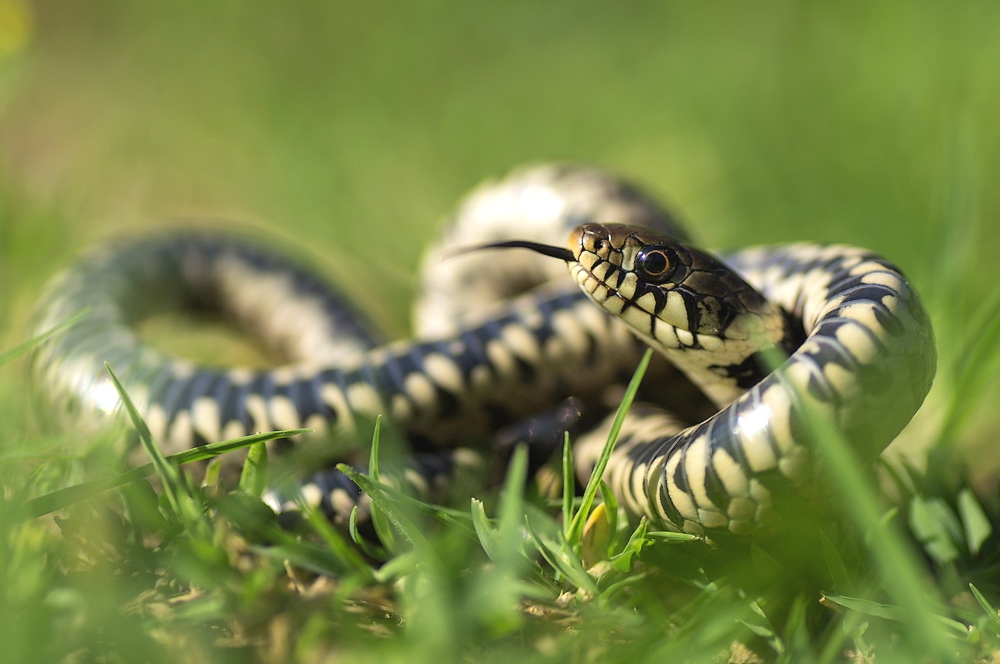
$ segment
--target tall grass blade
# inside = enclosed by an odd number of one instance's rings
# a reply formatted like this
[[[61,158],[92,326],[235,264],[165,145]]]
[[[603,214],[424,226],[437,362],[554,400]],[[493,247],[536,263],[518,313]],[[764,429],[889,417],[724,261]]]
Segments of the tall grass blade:
[[[606,443],[584,491],[580,506],[572,521],[567,537],[567,541],[574,545],[580,542],[584,527],[600,485],[605,470],[616,443],[622,425],[647,369],[653,353],[652,349],[647,349],[639,363],[630,381],[617,411]]]

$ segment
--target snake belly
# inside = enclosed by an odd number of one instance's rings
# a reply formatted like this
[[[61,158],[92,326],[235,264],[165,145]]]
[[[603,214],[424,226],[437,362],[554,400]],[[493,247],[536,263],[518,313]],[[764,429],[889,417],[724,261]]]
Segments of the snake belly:
[[[600,402],[607,387],[628,377],[645,348],[641,332],[567,277],[565,267],[550,258],[483,252],[463,255],[426,268],[413,339],[381,345],[349,304],[311,272],[250,242],[204,233],[180,232],[114,243],[95,250],[54,280],[39,304],[35,330],[42,333],[86,308],[86,318],[36,349],[31,365],[35,388],[66,427],[93,427],[119,417],[120,404],[103,366],[107,361],[120,377],[165,453],[258,431],[303,427],[367,440],[374,417],[384,415],[412,438],[443,448],[489,436],[505,424],[542,412],[570,396]],[[711,359],[680,360],[680,370],[708,390],[719,411],[689,428],[658,429],[667,419],[643,406],[628,425],[606,474],[627,511],[652,518],[663,527],[701,534],[724,531],[747,536],[764,517],[771,502],[771,486],[793,482],[810,455],[798,432],[802,399],[824,407],[852,440],[863,441],[866,455],[879,452],[913,415],[928,391],[936,363],[931,328],[916,294],[896,267],[868,251],[846,247],[799,244],[743,250],[722,257],[778,314],[782,323],[773,344],[792,354],[783,366],[769,375]],[[450,237],[436,255],[456,247],[515,239],[558,245],[580,224],[628,224],[684,240],[680,226],[651,199],[610,173],[581,167],[544,165],[519,170],[470,194],[451,223]],[[135,325],[153,311],[222,311],[288,360],[270,370],[202,366],[168,355],[142,340]],[[712,344],[707,339],[695,349],[703,355]],[[678,348],[689,339],[676,334]]]

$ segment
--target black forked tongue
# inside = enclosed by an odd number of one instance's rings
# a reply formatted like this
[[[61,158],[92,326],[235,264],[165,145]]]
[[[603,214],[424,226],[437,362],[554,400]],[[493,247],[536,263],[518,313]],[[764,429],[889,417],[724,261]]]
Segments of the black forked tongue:
[[[543,255],[570,262],[577,260],[572,251],[566,248],[553,246],[529,241],[515,240],[511,241],[507,241],[458,249],[453,252],[449,252],[449,257],[476,251],[492,249],[521,248],[529,249]]]

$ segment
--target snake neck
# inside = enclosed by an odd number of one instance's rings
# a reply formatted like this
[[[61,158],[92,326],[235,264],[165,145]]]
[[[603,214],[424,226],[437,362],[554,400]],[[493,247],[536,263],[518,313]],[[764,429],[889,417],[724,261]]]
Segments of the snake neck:
[[[775,305],[768,305],[765,311],[745,315],[737,325],[748,332],[736,338],[700,337],[690,339],[688,344],[683,343],[690,337],[685,330],[659,322],[653,325],[650,333],[631,328],[634,334],[659,352],[676,367],[718,407],[724,407],[739,397],[769,374],[774,367],[774,362],[787,354],[785,340],[793,337],[787,315]]]

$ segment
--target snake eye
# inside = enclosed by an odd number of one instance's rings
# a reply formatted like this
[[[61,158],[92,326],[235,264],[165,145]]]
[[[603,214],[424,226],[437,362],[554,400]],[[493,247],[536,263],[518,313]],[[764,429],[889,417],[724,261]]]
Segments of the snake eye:
[[[635,268],[639,277],[646,281],[657,283],[667,281],[673,272],[677,262],[675,253],[671,249],[664,247],[648,247],[639,251],[635,259]]]

